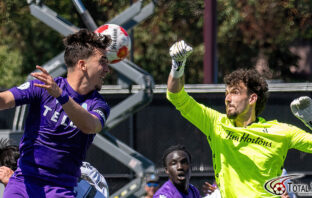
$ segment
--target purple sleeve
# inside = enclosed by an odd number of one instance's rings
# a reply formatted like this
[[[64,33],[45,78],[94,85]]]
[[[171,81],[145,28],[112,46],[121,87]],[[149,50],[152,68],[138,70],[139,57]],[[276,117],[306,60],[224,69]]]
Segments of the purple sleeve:
[[[191,185],[190,185],[192,190],[194,193],[194,198],[201,198],[200,192],[199,191],[195,186]]]
[[[44,89],[37,87],[34,86],[34,83],[41,84],[42,84],[42,82],[38,80],[31,80],[33,81],[26,82],[23,84],[17,87],[14,87],[8,90],[13,94],[14,97],[16,106],[22,105],[25,104],[29,104],[35,102],[39,100],[42,93],[43,90],[44,92]]]
[[[96,100],[95,106],[93,108],[90,112],[92,114],[96,116],[97,116],[101,123],[102,127],[103,128],[106,121],[109,115],[110,111],[110,109],[107,103],[103,100],[102,100],[98,99],[100,100]]]

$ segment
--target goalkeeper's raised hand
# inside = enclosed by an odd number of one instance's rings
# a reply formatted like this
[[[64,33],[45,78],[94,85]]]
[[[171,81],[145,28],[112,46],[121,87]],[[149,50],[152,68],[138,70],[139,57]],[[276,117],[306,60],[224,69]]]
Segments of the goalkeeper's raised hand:
[[[292,101],[290,105],[291,110],[294,116],[301,120],[306,126],[312,130],[312,100],[310,97],[306,96],[302,96]]]
[[[172,68],[170,74],[172,77],[176,78],[180,78],[184,73],[184,69],[187,57],[192,53],[193,49],[182,40],[177,42],[172,45],[169,51],[169,53],[172,59]]]

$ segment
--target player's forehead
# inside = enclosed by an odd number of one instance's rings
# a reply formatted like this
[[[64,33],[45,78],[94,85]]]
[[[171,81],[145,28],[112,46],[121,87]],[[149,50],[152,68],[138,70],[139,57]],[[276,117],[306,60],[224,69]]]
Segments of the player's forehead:
[[[233,84],[227,85],[226,86],[226,92],[229,92],[236,89],[241,90],[247,90],[247,87],[243,81],[239,81]]]
[[[99,60],[99,62],[107,62],[106,50],[102,49],[97,49],[99,48],[95,49],[93,54],[95,58]]]
[[[171,161],[177,161],[185,159],[188,159],[189,162],[189,160],[188,156],[186,152],[181,150],[176,150],[174,151],[173,151],[167,155],[166,160],[167,163]]]

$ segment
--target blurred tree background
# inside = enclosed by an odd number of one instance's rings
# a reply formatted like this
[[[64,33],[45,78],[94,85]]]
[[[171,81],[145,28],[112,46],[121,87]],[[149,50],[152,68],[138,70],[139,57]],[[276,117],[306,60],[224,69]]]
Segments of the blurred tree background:
[[[299,71],[298,64],[301,59],[296,50],[303,46],[308,46],[307,54],[311,64],[312,18],[312,0],[274,0],[270,1],[260,0],[217,0],[217,38],[218,74],[220,84],[223,75],[240,67],[256,67],[265,74],[268,79],[280,79],[286,82],[294,82],[311,80],[310,73]],[[171,61],[168,52],[169,47],[176,41],[182,39],[193,46],[194,52],[189,60],[186,72],[186,83],[194,83],[199,84],[203,82],[203,57],[204,53],[203,36],[203,24],[204,0],[181,0],[177,1],[167,0],[159,0],[154,15],[133,28],[133,36],[134,62],[153,75],[156,84],[165,84],[170,70]],[[23,82],[28,74],[34,70],[35,66],[44,64],[63,50],[62,36],[31,15],[26,1],[16,0],[1,0],[0,5],[0,88],[7,88]],[[84,4],[98,25],[101,25],[128,7],[132,1],[118,0],[111,1],[107,0],[82,0]],[[56,0],[42,2],[77,27],[85,27],[71,0]]]

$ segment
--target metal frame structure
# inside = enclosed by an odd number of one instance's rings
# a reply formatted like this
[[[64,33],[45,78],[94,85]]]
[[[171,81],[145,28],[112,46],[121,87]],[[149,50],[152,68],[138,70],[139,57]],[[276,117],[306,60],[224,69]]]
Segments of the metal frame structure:
[[[93,144],[135,172],[136,178],[127,184],[110,196],[115,198],[120,197],[128,197],[139,196],[144,193],[143,179],[145,175],[155,172],[155,167],[153,163],[145,157],[111,135],[108,130],[112,128],[124,120],[150,103],[153,96],[154,81],[151,75],[127,59],[118,63],[109,65],[115,70],[126,80],[119,81],[123,83],[121,88],[127,88],[132,95],[122,101],[111,109],[111,113],[101,134],[97,134],[93,142]],[[44,23],[64,36],[77,32],[79,28],[75,26],[68,21],[64,19],[55,12],[45,5],[39,0],[27,0],[32,15],[40,20]],[[107,22],[107,24],[115,24],[123,26],[126,30],[130,30],[136,25],[154,13],[154,9],[156,5],[156,1],[152,1],[143,7],[143,0],[139,0],[132,5],[117,16]],[[66,67],[64,63],[64,51],[41,66],[47,70],[52,77],[60,76],[66,74]],[[80,0],[72,0],[83,21],[88,29],[93,31],[98,27],[93,19]],[[16,108],[13,123],[13,131],[22,132],[25,114],[28,108],[24,105]],[[132,86],[136,84],[137,89],[132,93]],[[105,94],[105,89],[101,89],[100,94]],[[27,79],[28,81],[33,78],[29,75]]]

